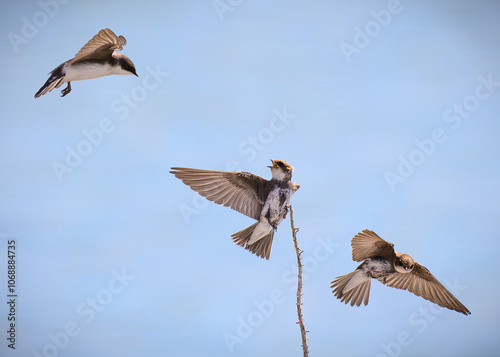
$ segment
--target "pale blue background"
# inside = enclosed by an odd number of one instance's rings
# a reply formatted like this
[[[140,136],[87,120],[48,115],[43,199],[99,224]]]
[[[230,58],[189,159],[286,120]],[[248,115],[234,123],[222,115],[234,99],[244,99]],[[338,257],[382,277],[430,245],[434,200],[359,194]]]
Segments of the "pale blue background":
[[[292,199],[300,246],[306,259],[303,306],[311,356],[497,356],[500,348],[500,289],[498,284],[500,144],[500,86],[496,85],[488,99],[474,102],[473,96],[481,78],[500,82],[500,6],[494,1],[401,1],[383,28],[373,20],[394,3],[385,1],[232,1],[231,10],[219,16],[212,1],[69,2],[51,8],[52,16],[40,14],[42,1],[4,1],[0,17],[1,48],[0,213],[0,351],[2,356],[197,356],[301,356],[300,335],[295,308],[296,259],[287,218],[276,233],[270,261],[261,260],[232,242],[229,236],[254,221],[227,208],[201,200],[169,172],[171,165],[224,170],[231,166],[269,178],[269,158],[286,160],[296,168],[293,179],[302,185]],[[373,283],[369,306],[356,308],[337,302],[328,286],[336,276],[350,272],[358,265],[351,260],[350,238],[363,229],[371,229],[430,269],[440,281],[460,284],[457,296],[473,312],[469,317],[433,306],[412,294]],[[35,100],[33,95],[47,79],[46,73],[73,56],[93,35],[106,26],[129,40],[123,52],[133,60],[140,76],[115,76],[73,83],[73,91],[63,99],[59,89]],[[18,287],[16,351],[6,348],[6,241],[17,239]],[[67,147],[75,149],[85,140],[84,134],[109,119],[113,129],[60,183],[51,165],[65,162]],[[401,158],[421,161],[412,174],[391,190],[384,174],[397,173]],[[446,137],[422,161],[415,141],[429,139],[436,128]],[[445,120],[445,113],[463,102],[474,109],[459,125]],[[9,38],[22,35],[24,18],[41,26],[23,43],[13,46]],[[287,126],[271,127],[275,110],[293,115]],[[356,42],[364,47],[347,59],[341,48]],[[135,277],[123,286],[112,279],[122,270]],[[67,324],[79,327],[75,337],[60,337]],[[123,95],[142,99],[134,108],[121,103]],[[170,74],[156,82],[148,74],[148,68]],[[230,348],[223,338],[229,334],[242,339]],[[87,299],[101,299],[97,310],[86,307]],[[258,148],[250,152],[249,136],[259,137]],[[55,350],[50,336],[58,336],[61,347]],[[373,35],[361,44],[360,31]],[[256,303],[267,307],[266,316],[257,309]],[[252,332],[240,324],[251,319]],[[190,207],[192,214],[186,218],[180,212]]]

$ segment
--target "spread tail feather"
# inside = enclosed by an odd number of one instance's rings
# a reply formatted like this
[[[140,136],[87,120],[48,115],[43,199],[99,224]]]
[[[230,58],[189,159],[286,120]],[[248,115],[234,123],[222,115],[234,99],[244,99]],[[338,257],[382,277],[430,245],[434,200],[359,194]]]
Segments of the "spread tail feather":
[[[64,78],[55,78],[57,79],[50,77],[46,82],[39,90],[35,95],[35,99],[51,91],[56,88],[59,88],[64,82]]]
[[[269,259],[271,251],[273,238],[274,234],[274,230],[271,230],[268,234],[263,236],[259,239],[253,243],[249,244],[250,239],[253,233],[259,222],[257,222],[252,225],[240,231],[235,233],[231,236],[234,242],[262,258]]]
[[[64,68],[70,61],[66,61],[54,69],[53,71],[49,72],[49,77],[48,79],[35,95],[34,97],[37,98],[51,91],[56,88],[58,88],[64,83],[64,79],[65,75]]]
[[[356,270],[348,274],[337,277],[332,283],[331,287],[335,296],[342,302],[348,303],[352,306],[360,306],[362,302],[366,306],[369,300],[369,296],[371,281],[370,277],[369,277],[360,270]]]

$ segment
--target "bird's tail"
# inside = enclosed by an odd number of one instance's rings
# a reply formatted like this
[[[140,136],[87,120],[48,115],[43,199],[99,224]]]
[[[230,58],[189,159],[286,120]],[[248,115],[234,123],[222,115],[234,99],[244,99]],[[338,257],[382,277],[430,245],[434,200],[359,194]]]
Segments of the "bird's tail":
[[[37,98],[51,91],[56,88],[59,88],[64,82],[64,78],[57,78],[53,76],[51,76],[39,90],[35,95],[34,97]]]
[[[253,243],[249,244],[249,242],[253,234],[260,222],[257,222],[252,225],[240,231],[235,233],[231,236],[234,242],[262,258],[269,259],[271,251],[273,238],[274,234],[274,230],[271,228],[270,232],[264,235],[260,238],[256,240],[252,238]]]
[[[51,91],[56,88],[59,88],[64,82],[64,76],[62,72],[63,68],[69,61],[66,61],[54,69],[53,71],[49,72],[49,78],[45,83],[39,90],[35,95],[34,97],[37,98]]]
[[[368,305],[371,280],[367,275],[358,269],[350,273],[337,277],[332,283],[331,287],[335,296],[342,302],[348,303],[352,306],[360,306],[362,302],[366,305]]]

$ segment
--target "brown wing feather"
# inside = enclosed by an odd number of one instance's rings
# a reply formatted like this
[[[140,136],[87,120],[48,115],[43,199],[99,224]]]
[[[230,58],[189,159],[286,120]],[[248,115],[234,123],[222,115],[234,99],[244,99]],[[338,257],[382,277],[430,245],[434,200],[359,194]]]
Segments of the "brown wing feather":
[[[377,279],[388,286],[403,290],[407,290],[418,296],[437,304],[442,307],[457,311],[466,315],[470,314],[469,310],[449,291],[433,276],[427,268],[415,262],[415,265],[411,273],[399,273],[397,272],[385,277]]]
[[[192,189],[209,200],[233,209],[254,219],[258,220],[267,196],[271,188],[271,183],[260,176],[245,172],[233,172],[197,169],[173,167],[171,173],[181,180]]]
[[[391,259],[395,256],[394,249],[394,245],[384,240],[378,236],[375,232],[368,230],[364,230],[353,237],[351,241],[352,251],[352,259],[359,262],[369,258],[377,257],[381,257]]]
[[[75,58],[69,63],[77,63],[84,60],[90,56],[94,58],[104,58],[111,55],[115,50],[122,50],[127,43],[126,39],[122,36],[118,36],[110,29],[107,28],[102,30],[83,46],[75,56]]]

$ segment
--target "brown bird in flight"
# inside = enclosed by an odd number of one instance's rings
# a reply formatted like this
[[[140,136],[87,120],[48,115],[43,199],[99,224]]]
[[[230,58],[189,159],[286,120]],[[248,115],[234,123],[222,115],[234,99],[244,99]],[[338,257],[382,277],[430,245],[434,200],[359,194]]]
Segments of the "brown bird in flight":
[[[353,237],[351,242],[352,250],[352,260],[357,261],[363,261],[353,272],[338,277],[332,282],[333,294],[343,302],[348,303],[352,306],[360,306],[362,302],[366,305],[368,304],[371,280],[373,277],[388,286],[409,291],[416,295],[446,308],[468,315],[470,311],[430,273],[428,269],[416,262],[407,254],[394,251],[394,244],[385,241],[372,231],[364,230]]]
[[[67,87],[61,91],[62,97],[66,96],[71,90],[71,81],[75,81],[91,79],[109,75],[137,75],[135,67],[132,61],[126,56],[115,51],[121,51],[127,42],[124,36],[118,36],[111,30],[107,28],[101,30],[85,45],[80,50],[72,59],[61,64],[49,73],[50,77],[35,95],[35,99],[49,92],[67,82]]]
[[[288,207],[292,194],[299,189],[300,185],[291,182],[293,167],[284,161],[280,160],[272,160],[272,166],[268,166],[271,170],[272,180],[267,180],[257,175],[246,172],[233,172],[172,167],[171,173],[181,180],[192,189],[209,200],[233,209],[258,221],[252,225],[236,233],[231,236],[234,242],[262,258],[269,259],[271,251],[274,232],[283,219],[287,217]]]

